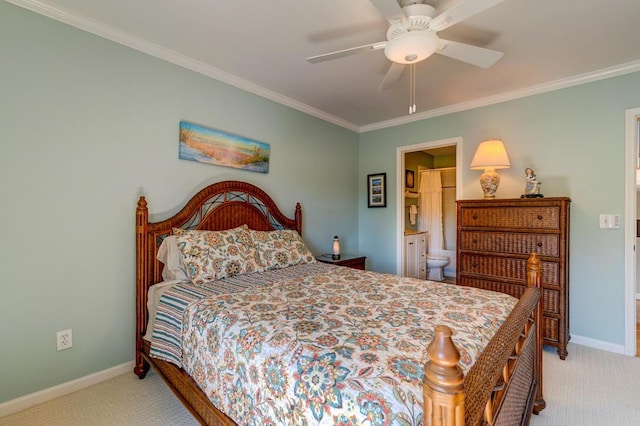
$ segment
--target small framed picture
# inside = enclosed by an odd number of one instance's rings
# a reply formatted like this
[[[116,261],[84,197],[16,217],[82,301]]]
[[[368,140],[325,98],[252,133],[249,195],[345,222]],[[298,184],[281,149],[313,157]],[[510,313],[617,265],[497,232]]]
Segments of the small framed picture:
[[[368,186],[368,208],[377,207],[386,207],[386,173],[378,173],[376,174],[369,174],[367,180]]]
[[[414,171],[412,170],[406,169],[405,172],[405,187],[408,188],[414,188],[415,184],[414,175]]]

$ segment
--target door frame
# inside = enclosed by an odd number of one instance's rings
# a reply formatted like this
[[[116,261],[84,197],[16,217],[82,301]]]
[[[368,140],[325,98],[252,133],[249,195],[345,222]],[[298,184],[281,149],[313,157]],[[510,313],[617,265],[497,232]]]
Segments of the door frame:
[[[396,199],[396,218],[396,233],[397,237],[396,244],[396,265],[397,275],[402,276],[404,256],[404,247],[403,240],[405,223],[404,206],[404,190],[405,154],[412,152],[449,146],[456,146],[456,200],[461,199],[462,189],[462,137],[451,138],[425,142],[417,144],[398,147],[396,149],[396,180],[397,184]]]
[[[638,120],[640,116],[640,107],[625,110],[625,231],[625,332],[624,355],[636,356],[636,283],[637,265],[636,249],[637,193],[636,169],[638,165],[638,126]]]

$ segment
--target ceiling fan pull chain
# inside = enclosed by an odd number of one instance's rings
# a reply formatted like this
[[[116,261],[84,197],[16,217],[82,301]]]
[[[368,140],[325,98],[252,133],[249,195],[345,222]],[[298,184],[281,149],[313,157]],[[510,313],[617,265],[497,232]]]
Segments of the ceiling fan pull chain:
[[[413,103],[412,113],[416,113],[416,104],[415,106],[416,100],[416,72],[415,67],[416,69],[416,63],[412,64],[413,72],[412,76],[413,96],[412,105]]]
[[[416,112],[416,103],[415,105],[416,100],[415,89],[416,89],[415,82],[415,65],[417,64],[413,63],[415,64],[410,64],[410,96],[409,115],[410,115]]]
[[[409,77],[410,83],[409,92],[409,115],[413,114],[412,113],[412,78],[413,66],[411,65],[409,65]]]
[[[413,78],[414,66],[415,65],[411,64],[409,65],[410,71],[409,77],[410,83],[410,88],[409,86],[410,91],[409,104],[409,115],[413,114],[412,113],[413,93]]]

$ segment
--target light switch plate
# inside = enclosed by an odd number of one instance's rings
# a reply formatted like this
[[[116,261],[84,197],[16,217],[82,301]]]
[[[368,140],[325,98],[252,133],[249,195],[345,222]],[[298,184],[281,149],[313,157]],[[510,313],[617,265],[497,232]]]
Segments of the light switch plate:
[[[602,229],[620,229],[620,216],[613,214],[600,214],[599,219],[599,227]]]

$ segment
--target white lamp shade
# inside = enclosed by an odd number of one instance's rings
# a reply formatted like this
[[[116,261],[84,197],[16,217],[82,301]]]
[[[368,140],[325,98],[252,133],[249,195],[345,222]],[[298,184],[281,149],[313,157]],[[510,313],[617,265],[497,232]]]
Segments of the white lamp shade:
[[[483,170],[488,168],[499,169],[503,169],[510,168],[510,162],[503,143],[501,140],[488,140],[480,143],[470,164],[470,169],[475,170]]]

